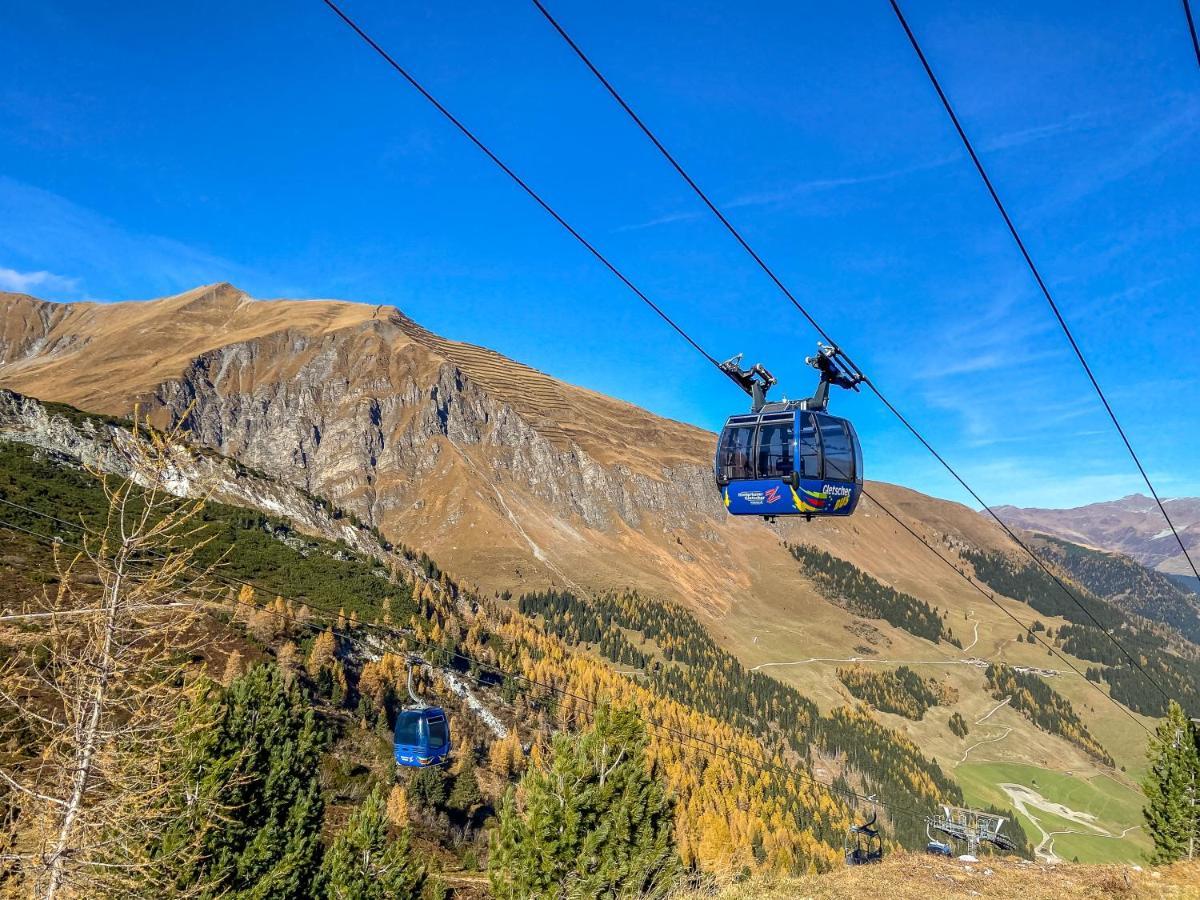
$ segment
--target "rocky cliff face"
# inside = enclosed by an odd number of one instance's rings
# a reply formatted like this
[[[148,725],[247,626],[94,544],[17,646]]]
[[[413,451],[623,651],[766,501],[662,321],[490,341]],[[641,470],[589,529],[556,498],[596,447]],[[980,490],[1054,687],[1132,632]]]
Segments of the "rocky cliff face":
[[[290,522],[301,532],[335,542],[340,540],[356,552],[381,559],[389,558],[377,535],[343,517],[335,518],[325,502],[301,489],[253,471],[235,461],[182,446],[176,446],[166,490],[179,497],[208,497],[219,502],[252,509]],[[72,410],[60,409],[0,388],[0,440],[26,444],[71,464],[149,485],[147,474],[138,468],[138,455],[132,451],[135,438],[127,423],[83,415]]]
[[[335,502],[398,541],[426,550],[459,576],[486,588],[565,586],[594,589],[634,586],[714,613],[727,610],[751,593],[773,604],[806,591],[780,539],[822,544],[884,578],[930,582],[926,561],[915,564],[911,545],[894,554],[887,548],[910,539],[873,512],[870,502],[852,522],[764,525],[726,517],[710,481],[713,435],[584,389],[570,386],[488,350],[441,339],[394,310],[333,301],[257,301],[223,283],[162,300],[111,304],[50,304],[20,295],[3,295],[0,383],[20,392],[100,412],[126,416],[139,402],[162,427],[181,421],[200,444]],[[999,539],[966,509],[880,484],[871,489],[928,522],[929,537],[950,531],[985,546]]]

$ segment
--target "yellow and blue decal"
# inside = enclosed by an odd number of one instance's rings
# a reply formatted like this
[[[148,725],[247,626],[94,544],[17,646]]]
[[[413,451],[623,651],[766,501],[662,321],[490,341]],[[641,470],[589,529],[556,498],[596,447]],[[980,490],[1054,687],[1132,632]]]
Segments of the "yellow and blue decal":
[[[732,481],[723,488],[723,504],[729,513],[736,515],[756,515],[763,516],[796,515],[816,516],[849,515],[856,506],[861,487],[856,483],[815,480],[801,480],[796,487],[784,480],[775,478]]]

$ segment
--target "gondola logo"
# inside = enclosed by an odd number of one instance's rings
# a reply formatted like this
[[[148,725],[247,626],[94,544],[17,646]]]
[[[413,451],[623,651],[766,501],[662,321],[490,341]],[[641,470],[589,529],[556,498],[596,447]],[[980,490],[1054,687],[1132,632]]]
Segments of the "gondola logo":
[[[743,501],[753,506],[762,505],[766,502],[766,495],[763,491],[753,490],[751,491],[739,491],[736,496]]]
[[[780,487],[776,486],[768,489],[764,495],[765,502],[768,504],[772,504],[776,502],[780,499]]]

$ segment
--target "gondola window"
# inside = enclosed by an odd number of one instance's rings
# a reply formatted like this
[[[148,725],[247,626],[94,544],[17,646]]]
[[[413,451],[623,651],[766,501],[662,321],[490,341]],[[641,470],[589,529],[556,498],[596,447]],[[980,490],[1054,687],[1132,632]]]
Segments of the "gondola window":
[[[753,426],[726,429],[718,453],[718,474],[724,484],[731,480],[754,478],[752,463],[753,443],[755,430]]]
[[[790,415],[787,421],[763,424],[760,432],[757,476],[761,478],[786,477],[793,472],[793,427]]]
[[[818,479],[822,478],[820,450],[816,429],[811,415],[804,413],[800,413],[801,426],[799,434],[802,477],[808,479]]]
[[[825,468],[824,477],[831,480],[846,481],[854,481],[854,455],[849,437],[846,432],[842,421],[830,417],[818,416],[821,438],[825,459]]]

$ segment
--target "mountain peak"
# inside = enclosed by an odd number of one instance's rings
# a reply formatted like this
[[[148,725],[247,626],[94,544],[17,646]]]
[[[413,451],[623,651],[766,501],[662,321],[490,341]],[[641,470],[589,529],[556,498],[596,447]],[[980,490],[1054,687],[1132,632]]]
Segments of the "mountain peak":
[[[166,302],[176,304],[178,308],[199,311],[210,309],[233,309],[252,299],[247,294],[225,280],[207,285],[202,285],[171,297],[165,298]]]

